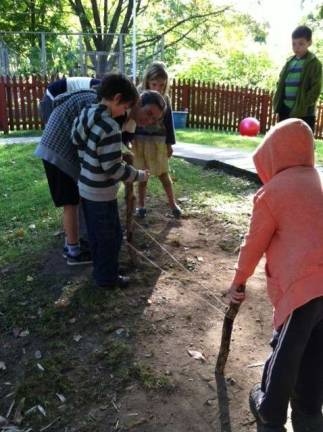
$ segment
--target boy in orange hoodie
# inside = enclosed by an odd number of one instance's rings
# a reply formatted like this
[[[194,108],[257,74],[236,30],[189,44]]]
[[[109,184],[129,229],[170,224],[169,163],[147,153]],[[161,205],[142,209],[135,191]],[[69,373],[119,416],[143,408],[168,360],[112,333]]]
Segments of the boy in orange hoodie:
[[[255,152],[253,157],[256,168],[263,185],[255,194],[253,210],[249,230],[240,251],[235,276],[230,289],[231,300],[236,303],[242,302],[246,296],[237,289],[252,275],[261,257],[265,254],[266,260],[267,291],[274,308],[273,321],[275,330],[271,344],[273,352],[265,364],[261,384],[256,385],[250,392],[250,408],[256,419],[259,432],[284,432],[287,415],[288,402],[292,407],[292,420],[294,432],[323,432],[322,408],[323,404],[323,189],[321,179],[314,166],[314,144],[312,132],[308,125],[301,120],[292,118],[281,122],[271,129]]]

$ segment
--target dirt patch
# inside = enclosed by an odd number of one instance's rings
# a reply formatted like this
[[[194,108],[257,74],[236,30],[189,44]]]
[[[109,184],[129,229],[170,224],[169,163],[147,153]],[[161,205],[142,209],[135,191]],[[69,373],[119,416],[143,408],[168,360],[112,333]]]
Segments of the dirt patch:
[[[231,351],[226,369],[225,379],[215,382],[214,369],[221,334],[224,295],[232,278],[237,251],[243,229],[215,213],[209,214],[199,212],[179,221],[169,218],[166,209],[160,211],[160,207],[152,209],[147,218],[135,227],[135,245],[150,261],[139,258],[136,268],[130,261],[125,247],[122,256],[122,267],[132,278],[131,287],[126,291],[102,292],[94,289],[90,281],[90,270],[68,269],[60,255],[60,246],[43,259],[34,278],[35,286],[33,294],[36,298],[41,289],[47,291],[47,297],[31,309],[35,315],[27,319],[21,331],[28,329],[28,334],[23,337],[10,326],[3,335],[0,359],[7,367],[1,371],[0,414],[16,421],[21,430],[68,432],[103,432],[112,431],[157,432],[255,431],[255,424],[248,408],[248,393],[252,384],[259,382],[262,368],[256,365],[263,362],[269,351],[267,344],[271,333],[271,310],[264,293],[265,282],[260,269],[248,284],[248,300],[242,307],[234,327]],[[74,289],[69,289],[69,305],[62,309],[55,308],[55,302],[67,286]],[[188,353],[194,349],[204,355],[205,361],[195,359]],[[248,200],[243,211],[247,214],[251,207]],[[23,399],[23,405],[20,418],[17,409]]]

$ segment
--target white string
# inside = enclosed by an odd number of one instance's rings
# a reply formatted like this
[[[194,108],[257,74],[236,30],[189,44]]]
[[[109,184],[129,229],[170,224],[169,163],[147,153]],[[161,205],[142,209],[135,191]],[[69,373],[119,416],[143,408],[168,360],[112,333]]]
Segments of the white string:
[[[146,230],[137,222],[134,220],[133,222],[153,241],[166,253],[172,258],[174,262],[175,262],[187,273],[191,275],[192,273],[175,257],[162,245]],[[219,303],[220,303],[222,307],[227,308],[227,304],[225,304],[215,293],[214,295]],[[200,284],[201,286],[207,290],[207,287],[201,283]]]
[[[179,262],[177,258],[175,257],[162,245],[146,230],[138,223],[135,221],[133,221],[136,225],[140,227],[140,229],[166,253],[170,256],[172,260],[176,263],[187,273],[193,275],[183,264]],[[223,310],[218,308],[209,301],[205,299],[201,296],[193,292],[192,293],[193,295],[206,302],[216,310],[222,315],[224,316],[228,305],[224,303],[218,296],[214,294],[216,300],[220,305]],[[151,260],[143,253],[134,247],[131,243],[127,242],[127,245],[131,248],[138,254],[146,260],[152,265],[163,273],[167,275],[172,276],[170,272],[164,270],[157,264]],[[199,285],[207,291],[207,287],[200,282]]]

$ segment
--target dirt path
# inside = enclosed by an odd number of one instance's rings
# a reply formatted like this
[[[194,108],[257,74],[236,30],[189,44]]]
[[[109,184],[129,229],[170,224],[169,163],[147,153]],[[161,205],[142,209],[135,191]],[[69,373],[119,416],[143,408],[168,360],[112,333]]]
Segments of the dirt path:
[[[83,281],[88,280],[89,270],[82,273],[71,271],[57,253],[42,263],[42,277],[54,269],[58,275],[79,285],[71,299],[71,304],[55,315],[57,331],[53,328],[44,335],[35,330],[36,336],[24,345],[24,355],[16,355],[22,349],[21,342],[9,335],[4,340],[6,364],[15,363],[8,370],[4,379],[16,387],[25,375],[28,361],[32,359],[36,348],[42,344],[42,351],[52,359],[60,358],[59,376],[70,385],[63,391],[67,400],[54,403],[45,389],[47,418],[25,416],[22,424],[32,425],[37,432],[57,419],[47,430],[51,432],[110,432],[114,431],[153,432],[253,432],[257,429],[248,408],[248,394],[251,386],[260,380],[262,364],[269,352],[268,342],[271,334],[271,309],[264,294],[265,281],[260,268],[248,285],[248,301],[243,305],[235,323],[230,353],[224,380],[215,381],[214,367],[221,334],[223,315],[221,308],[224,293],[228,287],[233,274],[237,246],[241,242],[235,226],[232,230],[229,222],[201,214],[177,222],[156,211],[149,216],[141,226],[175,257],[175,262],[145,233],[137,226],[135,244],[159,269],[140,259],[137,269],[130,264],[127,254],[123,253],[122,266],[132,273],[133,284],[127,291],[110,294],[97,293],[83,301],[89,290],[88,282],[82,287]],[[62,294],[62,282],[51,285],[52,304]],[[206,361],[193,359],[189,354],[190,349],[202,353]],[[2,416],[12,400],[8,397],[2,400]],[[35,387],[40,394],[41,379]]]

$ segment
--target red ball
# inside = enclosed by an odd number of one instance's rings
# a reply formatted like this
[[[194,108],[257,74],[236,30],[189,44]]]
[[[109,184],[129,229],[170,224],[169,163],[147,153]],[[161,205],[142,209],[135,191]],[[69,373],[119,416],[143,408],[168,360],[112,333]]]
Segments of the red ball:
[[[260,125],[259,121],[256,118],[248,117],[242,120],[239,125],[239,131],[241,135],[246,136],[255,136],[259,133],[260,129]]]

